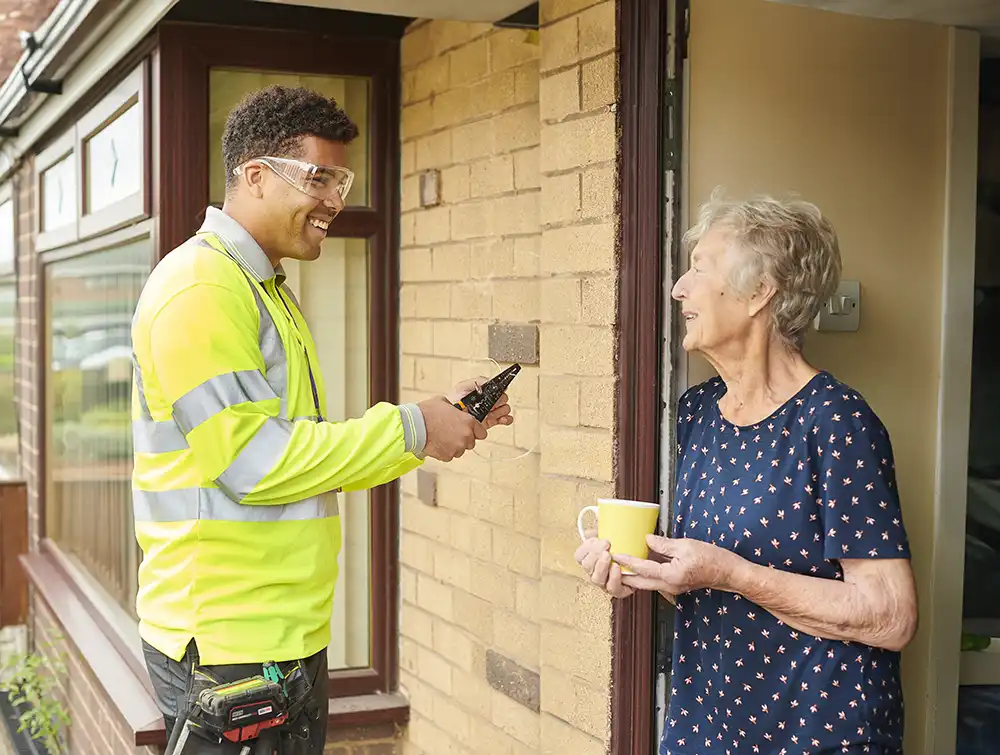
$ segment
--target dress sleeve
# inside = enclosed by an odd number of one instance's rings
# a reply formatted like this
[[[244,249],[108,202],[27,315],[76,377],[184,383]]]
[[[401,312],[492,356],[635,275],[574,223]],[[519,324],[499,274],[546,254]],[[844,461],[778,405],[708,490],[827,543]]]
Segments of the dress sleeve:
[[[824,558],[831,560],[862,558],[910,558],[908,539],[903,522],[896,480],[892,447],[887,430],[870,406],[857,394],[849,392],[828,404],[817,419],[814,431],[820,474],[817,483],[816,501],[823,507],[824,539]]]

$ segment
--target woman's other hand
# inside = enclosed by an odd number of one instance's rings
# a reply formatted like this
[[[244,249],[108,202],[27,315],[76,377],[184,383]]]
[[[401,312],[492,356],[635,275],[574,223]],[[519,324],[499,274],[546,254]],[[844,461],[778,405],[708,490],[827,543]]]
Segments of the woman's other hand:
[[[612,560],[609,541],[596,539],[596,532],[586,531],[586,538],[577,549],[575,553],[575,559],[580,564],[590,581],[615,598],[625,598],[631,596],[635,590],[623,583],[623,577],[620,566]]]

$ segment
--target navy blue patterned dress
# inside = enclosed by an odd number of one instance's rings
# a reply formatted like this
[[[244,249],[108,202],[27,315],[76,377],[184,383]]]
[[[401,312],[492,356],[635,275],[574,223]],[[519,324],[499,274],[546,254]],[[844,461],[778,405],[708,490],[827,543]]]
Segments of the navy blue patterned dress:
[[[686,391],[679,404],[677,424],[678,462],[672,535],[710,542],[757,564],[825,579],[843,579],[838,559],[909,557],[909,545],[901,517],[890,438],[878,417],[858,393],[823,371],[769,418],[751,426],[735,426],[722,417],[717,404],[727,388],[719,377]],[[903,717],[898,653],[847,642],[824,640],[794,630],[739,594],[699,589],[677,597],[672,674],[661,755],[831,755],[838,753],[901,754]]]

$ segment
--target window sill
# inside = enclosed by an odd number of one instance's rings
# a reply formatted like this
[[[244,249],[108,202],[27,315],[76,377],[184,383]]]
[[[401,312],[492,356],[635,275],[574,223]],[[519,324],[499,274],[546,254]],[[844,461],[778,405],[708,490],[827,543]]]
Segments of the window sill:
[[[85,597],[61,566],[49,547],[41,552],[22,556],[21,561],[29,580],[63,628],[65,635],[94,674],[110,705],[132,733],[132,740],[136,746],[165,745],[166,739],[162,718],[151,693],[147,679],[139,676],[98,622],[86,604]],[[409,719],[409,702],[401,693],[390,693],[331,698],[328,707],[330,729],[372,726],[383,724],[405,725]]]

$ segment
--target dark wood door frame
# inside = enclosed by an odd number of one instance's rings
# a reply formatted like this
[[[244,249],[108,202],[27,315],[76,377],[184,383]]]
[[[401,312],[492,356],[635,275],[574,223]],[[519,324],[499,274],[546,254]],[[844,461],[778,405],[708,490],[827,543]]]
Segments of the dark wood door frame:
[[[669,76],[677,76],[683,53],[670,46],[670,35],[683,24],[670,17],[669,0],[617,0],[617,38],[619,77],[619,134],[618,167],[620,179],[619,278],[616,432],[617,444],[616,464],[617,494],[626,499],[656,501],[660,499],[661,421],[665,408],[661,396],[665,275],[670,275],[680,213],[676,206],[665,212],[665,196],[677,197],[678,122],[679,103],[668,99],[678,91]],[[653,752],[654,710],[654,618],[657,595],[643,591],[626,600],[614,600],[613,629],[611,755],[648,755]],[[683,13],[684,2],[677,2],[678,12]]]

